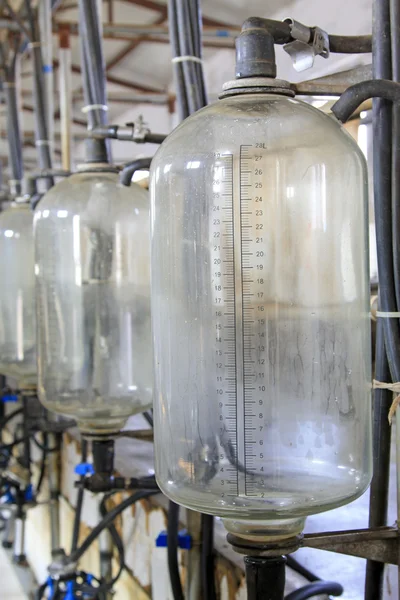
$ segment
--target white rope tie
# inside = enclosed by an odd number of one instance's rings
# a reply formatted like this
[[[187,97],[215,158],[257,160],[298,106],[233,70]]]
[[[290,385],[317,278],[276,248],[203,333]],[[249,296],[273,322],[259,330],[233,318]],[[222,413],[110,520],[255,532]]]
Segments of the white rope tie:
[[[99,110],[108,111],[108,107],[107,105],[99,104],[93,104],[91,105],[87,105],[83,107],[82,106],[81,112],[86,114],[87,113],[94,110]]]
[[[394,312],[396,311],[390,312],[386,312],[377,310],[375,314],[376,314],[376,317],[385,318],[400,318],[400,312]]]
[[[174,63],[178,63],[182,62],[189,61],[201,64],[203,64],[203,60],[200,58],[196,56],[188,55],[183,55],[185,56],[181,56],[172,58],[171,62]]]
[[[386,383],[378,381],[374,379],[373,382],[373,389],[379,389],[392,391],[396,396],[393,401],[389,410],[388,417],[389,424],[391,425],[394,414],[395,415],[396,411],[400,404],[400,382]]]
[[[40,140],[40,139],[35,141],[35,146],[49,146],[53,143],[49,140]]]
[[[28,43],[27,48],[32,49],[37,48],[42,46],[41,42],[37,41],[36,42],[32,42]]]

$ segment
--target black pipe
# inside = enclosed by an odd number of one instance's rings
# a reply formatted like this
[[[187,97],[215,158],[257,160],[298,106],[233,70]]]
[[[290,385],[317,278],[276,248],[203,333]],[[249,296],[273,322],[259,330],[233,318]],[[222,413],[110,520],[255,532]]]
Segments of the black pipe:
[[[71,547],[71,553],[75,551],[78,547],[81,521],[82,512],[84,497],[84,487],[80,486],[78,490],[73,529]],[[81,458],[82,462],[86,462],[87,458],[87,448],[88,444],[86,440],[82,438],[81,443]],[[84,481],[84,476],[81,476],[81,481]]]
[[[389,102],[396,102],[400,101],[400,84],[389,80],[377,79],[360,82],[350,87],[345,90],[337,101],[332,107],[331,110],[338,120],[345,123],[358,107],[365,101],[372,98],[379,98]]]
[[[168,565],[171,587],[174,600],[184,600],[184,596],[179,572],[178,553],[179,513],[180,509],[179,505],[171,501],[169,503],[167,530],[167,547]]]
[[[289,594],[285,598],[285,600],[306,600],[313,597],[323,595],[336,596],[340,596],[344,591],[342,586],[338,583],[332,582],[318,581],[305,586]]]
[[[374,99],[373,104],[373,146],[374,192],[380,299],[380,311],[396,311],[397,307],[393,277],[391,171],[392,106],[386,99]],[[387,427],[387,408],[390,403],[391,394],[375,390],[374,428],[374,473],[371,490],[369,524],[371,526],[386,524],[387,512],[390,448],[390,432]],[[377,79],[388,79],[392,77],[390,10],[390,0],[375,0],[373,7],[373,76]],[[376,347],[376,378],[382,381],[390,381],[389,368],[392,373],[393,356],[399,346],[398,323],[393,319],[378,319]],[[365,588],[365,600],[380,600],[383,596],[384,563],[367,561]]]
[[[201,564],[201,573],[202,597],[208,600],[216,600],[215,576],[214,567],[214,516],[203,514],[201,516],[202,529]]]
[[[400,171],[400,103],[394,103],[392,107],[392,227],[393,249],[394,272],[395,286],[397,306],[400,307],[400,178],[397,176]],[[392,62],[392,77],[395,82],[400,83],[400,0],[390,0],[391,40]]]
[[[248,600],[284,600],[285,572],[286,558],[282,556],[270,558],[247,556],[244,559],[246,576],[247,592]]]
[[[120,183],[125,186],[130,186],[133,175],[137,170],[145,170],[150,169],[152,157],[148,157],[144,158],[140,158],[133,161],[124,166],[124,167],[120,174]]]

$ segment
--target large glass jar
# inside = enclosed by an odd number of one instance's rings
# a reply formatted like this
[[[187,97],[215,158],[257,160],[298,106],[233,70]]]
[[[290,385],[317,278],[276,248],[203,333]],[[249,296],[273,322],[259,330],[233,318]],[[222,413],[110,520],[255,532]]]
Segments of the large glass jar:
[[[33,233],[33,215],[28,202],[13,202],[7,209],[0,213],[0,365],[0,373],[4,375],[15,379],[19,388],[30,387],[36,383],[36,332],[35,309],[35,287]]]
[[[340,506],[358,497],[369,485],[371,474],[371,372],[368,263],[367,177],[365,160],[359,148],[335,119],[302,102],[284,95],[249,93],[223,99],[188,118],[164,142],[153,159],[151,179],[152,217],[152,311],[155,375],[155,436],[157,481],[166,496],[189,508],[224,517],[227,528],[238,533],[293,532],[302,529],[305,516]]]
[[[112,172],[81,172],[66,179],[50,190],[39,204],[35,214],[34,227],[35,236],[39,359],[38,385],[40,400],[48,409],[76,419],[82,430],[93,435],[113,433],[123,426],[128,416],[146,409],[151,405],[152,397],[149,266],[149,206],[148,193],[135,184],[128,188],[119,184],[117,175]]]

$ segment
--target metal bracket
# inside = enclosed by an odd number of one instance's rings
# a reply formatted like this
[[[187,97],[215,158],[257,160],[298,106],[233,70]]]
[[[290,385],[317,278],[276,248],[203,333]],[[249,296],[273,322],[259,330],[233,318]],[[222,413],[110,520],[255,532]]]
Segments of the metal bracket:
[[[319,55],[325,58],[329,58],[329,38],[328,33],[318,27],[311,28],[306,26],[291,18],[288,18],[283,21],[289,24],[293,40],[283,46],[283,49],[291,56],[295,70],[299,72],[303,71],[312,67],[314,63],[315,56]]]
[[[311,534],[305,534],[301,542],[301,547],[315,548],[319,549],[367,559],[379,562],[396,565],[400,565],[399,540],[399,532],[397,526],[371,529]]]
[[[399,531],[397,525],[392,527],[383,527],[379,528],[328,532],[307,534],[270,542],[266,540],[261,541],[249,540],[229,533],[226,538],[235,551],[243,555],[248,555],[266,557],[271,557],[289,554],[303,547],[314,548],[389,564],[400,565]]]

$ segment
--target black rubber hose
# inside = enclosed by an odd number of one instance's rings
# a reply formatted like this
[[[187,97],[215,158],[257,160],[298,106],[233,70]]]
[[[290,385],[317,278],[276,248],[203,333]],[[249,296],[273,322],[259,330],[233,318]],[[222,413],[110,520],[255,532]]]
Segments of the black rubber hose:
[[[332,582],[327,582],[321,581],[319,582],[315,582],[305,586],[285,596],[285,600],[306,600],[310,598],[324,594],[334,596],[339,596],[344,592],[343,588],[340,584]]]
[[[158,144],[162,144],[165,139],[166,139],[167,135],[165,134],[157,134],[149,132],[145,137],[145,142],[150,143]]]
[[[149,425],[153,428],[154,424],[153,414],[152,413],[152,409],[151,411],[147,411],[143,412],[143,416],[146,420]]]
[[[167,549],[168,559],[168,566],[171,586],[174,600],[184,600],[184,596],[179,572],[178,553],[179,513],[180,509],[179,505],[171,501],[169,503],[167,530],[167,537],[168,545]]]
[[[4,418],[0,421],[0,431],[13,419],[17,416],[22,414],[23,412],[23,408],[21,408],[9,414]]]
[[[356,53],[368,53],[372,52],[372,35],[351,36],[329,35],[329,40],[330,52],[335,53],[353,54]],[[268,19],[262,19],[266,27],[273,37],[276,44],[282,45],[293,41],[291,34],[291,29],[289,23]],[[310,28],[312,35],[314,34],[315,28],[311,27]]]
[[[153,157],[149,157],[147,158],[140,158],[133,161],[124,166],[124,167],[120,174],[120,183],[125,186],[130,186],[133,175],[136,171],[141,170],[146,170],[150,169],[151,162]]]
[[[35,495],[38,496],[41,490],[42,485],[43,483],[46,471],[47,455],[48,455],[47,448],[47,434],[45,433],[43,434],[44,438],[44,442],[42,452],[41,462],[38,482],[36,486]]]
[[[77,496],[77,500],[76,504],[74,521],[71,545],[71,555],[78,548],[81,520],[84,497],[84,486],[80,485],[78,489]],[[87,440],[83,439],[81,441],[81,459],[83,463],[87,461],[87,455],[88,445]],[[80,479],[82,485],[85,476],[81,476]]]
[[[214,516],[203,514],[201,515],[202,533],[201,560],[201,571],[202,597],[208,600],[216,600],[215,574],[214,569]]]
[[[72,553],[69,558],[71,563],[77,562],[83,555],[98,536],[104,529],[108,527],[110,523],[129,506],[142,499],[148,498],[156,493],[155,491],[139,491],[125,499],[116,507],[107,513],[107,515],[91,532],[84,541],[81,546]]]
[[[320,581],[320,578],[310,571],[300,563],[293,557],[293,556],[289,555],[286,557],[287,561],[286,565],[294,571],[302,576],[309,581],[312,582]]]
[[[361,82],[347,88],[333,106],[331,110],[338,120],[345,123],[358,107],[365,101],[372,98],[380,98],[392,102],[396,102],[400,101],[400,84],[389,80],[378,79],[380,80],[370,80]]]

